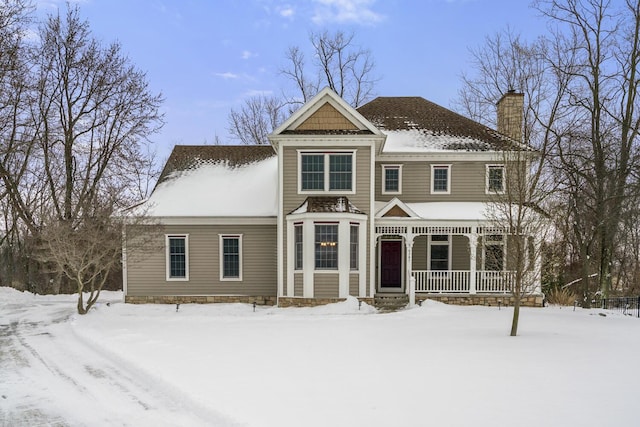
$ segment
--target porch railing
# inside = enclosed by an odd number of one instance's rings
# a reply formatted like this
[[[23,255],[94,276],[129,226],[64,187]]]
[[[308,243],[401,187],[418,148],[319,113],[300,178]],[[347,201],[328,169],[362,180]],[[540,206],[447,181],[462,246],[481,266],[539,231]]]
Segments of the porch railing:
[[[470,271],[413,271],[413,275],[416,280],[416,292],[449,293],[469,293],[469,283]]]
[[[470,293],[470,271],[432,271],[434,270],[420,271],[415,270],[412,272],[416,282],[416,292],[443,293]],[[476,271],[476,292],[481,293],[506,293],[511,291],[512,284],[514,277],[514,272],[510,271]]]
[[[502,293],[511,292],[514,275],[514,271],[478,271],[476,274],[476,290],[480,293]]]

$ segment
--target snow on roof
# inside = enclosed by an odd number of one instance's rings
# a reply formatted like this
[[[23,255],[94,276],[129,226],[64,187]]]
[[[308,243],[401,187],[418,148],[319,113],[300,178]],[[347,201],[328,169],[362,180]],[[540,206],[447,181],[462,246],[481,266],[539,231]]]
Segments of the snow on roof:
[[[417,203],[406,203],[406,206],[414,212],[418,217],[418,219],[435,220],[455,220],[478,221],[484,221],[488,220],[487,213],[487,204],[482,202],[421,202]],[[376,212],[380,212],[390,202],[385,202],[375,201]]]
[[[213,164],[207,163],[191,170],[173,172],[167,179],[158,185],[145,205],[148,209],[148,215],[164,217],[179,216],[211,216],[215,217],[236,216],[277,216],[277,157],[273,156],[267,159],[237,166],[230,166],[228,162],[221,162]]]
[[[384,153],[409,152],[435,152],[450,151],[454,152],[463,151],[491,151],[496,149],[492,145],[484,141],[471,137],[452,135],[420,129],[394,130],[387,130],[383,129],[382,131],[387,137],[383,151]]]

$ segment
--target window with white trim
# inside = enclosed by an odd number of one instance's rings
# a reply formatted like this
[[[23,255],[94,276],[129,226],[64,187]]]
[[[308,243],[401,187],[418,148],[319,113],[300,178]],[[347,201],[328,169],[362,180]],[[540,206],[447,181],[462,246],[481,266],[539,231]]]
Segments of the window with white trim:
[[[188,235],[166,235],[166,280],[188,280]]]
[[[350,227],[350,270],[358,270],[359,266],[358,259],[359,261],[359,224],[351,224]]]
[[[495,193],[499,194],[504,193],[505,189],[505,169],[504,165],[487,165],[486,176],[486,193]]]
[[[485,242],[483,246],[484,250],[484,270],[491,271],[503,271],[505,268],[505,235],[486,235],[484,238]]]
[[[315,153],[311,152],[306,153],[302,152],[299,157],[299,188],[301,192],[353,192],[355,188],[353,176],[354,176],[354,152]]]
[[[402,191],[401,181],[402,179],[402,169],[401,165],[382,165],[382,194],[400,194]]]
[[[315,223],[315,268],[321,270],[336,270],[338,267],[338,223],[323,224]]]
[[[431,271],[445,271],[449,270],[450,253],[449,248],[449,235],[431,235],[429,240],[430,242],[430,255],[429,266]]]
[[[295,270],[302,270],[303,266],[303,224],[294,224],[294,266]]]
[[[242,280],[242,235],[220,235],[220,280],[238,281]]]
[[[450,165],[431,165],[431,194],[450,194]]]

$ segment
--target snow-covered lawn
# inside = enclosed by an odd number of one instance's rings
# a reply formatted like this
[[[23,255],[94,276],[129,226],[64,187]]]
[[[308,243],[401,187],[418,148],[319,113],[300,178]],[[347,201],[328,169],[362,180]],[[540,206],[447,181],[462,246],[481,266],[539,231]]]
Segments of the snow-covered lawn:
[[[432,302],[396,313],[380,314],[354,300],[312,309],[257,307],[255,313],[251,305],[181,305],[178,312],[175,305],[127,305],[119,302],[121,293],[106,293],[95,310],[85,316],[75,315],[73,296],[36,296],[0,287],[0,425],[139,426],[427,426],[586,426],[637,425],[640,391],[635,374],[640,354],[640,320],[612,312],[554,307],[522,310],[519,337],[508,337],[512,310],[494,307],[454,307]]]

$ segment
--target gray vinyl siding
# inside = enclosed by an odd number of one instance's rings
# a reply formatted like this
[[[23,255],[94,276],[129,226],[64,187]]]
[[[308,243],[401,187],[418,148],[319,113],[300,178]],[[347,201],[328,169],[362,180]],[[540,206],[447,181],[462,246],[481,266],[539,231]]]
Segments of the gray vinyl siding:
[[[339,295],[339,274],[314,274],[314,298],[337,298]]]
[[[298,297],[302,297],[303,295],[303,281],[304,275],[301,273],[296,273],[298,274],[294,274],[294,296]],[[285,290],[287,289],[285,286]]]
[[[470,255],[468,247],[468,237],[459,235],[453,235],[452,238],[452,251],[451,270],[457,270],[468,271],[470,268]]]
[[[428,243],[428,236],[423,235],[415,237],[414,242],[412,255],[413,261],[413,270],[423,271],[428,269],[428,261],[427,257],[428,253],[427,247]]]
[[[226,225],[222,226],[210,225],[172,225],[161,227],[154,239],[153,250],[144,256],[135,253],[133,244],[128,256],[127,275],[127,293],[131,296],[162,295],[234,295],[277,296],[276,225]],[[242,234],[242,281],[220,281],[219,234]],[[188,251],[189,281],[166,281],[166,257],[165,234],[188,235]]]
[[[357,297],[359,296],[359,274],[357,273],[351,273],[349,276],[349,295]]]
[[[495,164],[495,162],[471,162],[467,161],[449,162],[436,162],[416,161],[398,162],[381,160],[376,162],[375,171],[375,196],[377,201],[388,201],[395,197],[406,203],[437,201],[489,201],[488,196],[485,191],[486,164]],[[402,193],[396,195],[382,194],[382,166],[386,164],[402,164]],[[450,194],[431,194],[431,164],[450,164]]]

